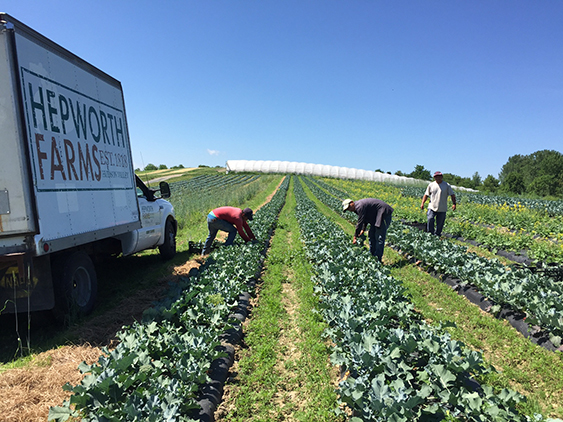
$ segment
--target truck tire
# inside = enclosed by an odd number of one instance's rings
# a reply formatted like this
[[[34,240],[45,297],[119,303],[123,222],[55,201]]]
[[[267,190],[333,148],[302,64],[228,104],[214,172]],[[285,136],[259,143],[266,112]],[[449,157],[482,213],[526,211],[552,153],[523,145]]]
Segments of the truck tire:
[[[57,310],[65,314],[83,316],[88,314],[93,310],[97,295],[97,278],[95,268],[91,259],[85,252],[79,251],[66,256],[58,260],[54,269],[54,281],[56,292],[56,306]]]
[[[166,223],[165,227],[164,242],[159,248],[160,256],[165,260],[171,259],[175,256],[176,252],[176,232],[174,223],[169,219]]]

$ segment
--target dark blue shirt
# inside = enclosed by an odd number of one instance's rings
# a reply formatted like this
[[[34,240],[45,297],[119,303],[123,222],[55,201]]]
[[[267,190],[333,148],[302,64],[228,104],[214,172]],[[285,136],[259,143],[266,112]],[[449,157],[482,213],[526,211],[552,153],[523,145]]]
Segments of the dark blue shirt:
[[[355,206],[355,211],[358,216],[358,221],[356,226],[355,237],[359,236],[360,233],[369,223],[375,227],[380,227],[383,217],[388,214],[392,214],[393,208],[383,201],[375,198],[366,198],[354,202]]]

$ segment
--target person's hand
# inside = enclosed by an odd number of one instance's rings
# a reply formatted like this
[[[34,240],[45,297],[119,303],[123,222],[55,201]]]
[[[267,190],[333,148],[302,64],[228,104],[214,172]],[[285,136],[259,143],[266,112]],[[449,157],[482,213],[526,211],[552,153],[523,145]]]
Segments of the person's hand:
[[[357,243],[357,239],[354,235],[352,243],[355,244]]]
[[[421,204],[420,209],[423,210],[424,208],[424,204]]]
[[[455,202],[452,206],[452,210],[455,211],[456,210],[456,206]]]

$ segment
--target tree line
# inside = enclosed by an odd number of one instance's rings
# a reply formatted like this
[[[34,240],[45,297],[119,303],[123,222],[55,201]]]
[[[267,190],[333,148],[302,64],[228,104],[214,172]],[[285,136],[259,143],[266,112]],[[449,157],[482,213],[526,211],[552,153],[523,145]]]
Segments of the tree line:
[[[176,165],[169,168],[166,164],[161,164],[158,166],[154,165],[156,164],[148,163],[142,170],[139,168],[135,168],[135,172],[147,171],[164,170],[169,169],[173,170],[178,169],[183,169],[185,168],[183,164]],[[200,168],[211,168],[210,166],[201,164],[197,167]],[[213,168],[221,168],[221,166],[216,166]]]
[[[147,171],[162,170],[168,169],[167,165],[163,164],[160,164],[157,168],[157,166],[151,163],[149,163],[144,167],[143,171]],[[173,166],[169,169],[182,169],[185,167],[181,164],[180,164],[176,166]],[[135,169],[136,172],[141,170],[139,169]]]
[[[444,180],[453,185],[474,189],[487,193],[494,193],[514,195],[526,195],[530,196],[563,198],[563,154],[554,150],[540,150],[528,155],[512,155],[503,166],[497,178],[490,174],[483,180],[477,171],[470,177],[464,177],[450,173],[444,173]],[[394,173],[400,176],[405,176],[428,181],[432,180],[432,173],[422,165],[417,164],[411,173],[404,173],[400,170]],[[164,164],[157,165],[149,164],[143,169],[146,171],[167,169],[168,167]],[[181,164],[170,169],[180,169],[185,167]],[[199,167],[208,167],[201,164]],[[378,169],[374,171],[384,172]]]
[[[444,180],[453,185],[475,189],[487,193],[500,193],[512,195],[525,195],[543,197],[563,197],[563,154],[553,150],[541,150],[528,155],[512,155],[503,166],[497,178],[490,174],[483,180],[477,171],[471,178],[444,172]],[[413,172],[406,174],[398,170],[395,175],[411,177],[423,180],[432,180],[432,173],[421,165],[416,165]]]

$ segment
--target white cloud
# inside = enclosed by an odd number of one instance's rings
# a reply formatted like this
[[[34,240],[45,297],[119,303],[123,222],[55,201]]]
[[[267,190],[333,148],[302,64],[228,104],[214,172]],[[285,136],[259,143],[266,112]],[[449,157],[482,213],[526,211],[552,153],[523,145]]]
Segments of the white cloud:
[[[220,153],[220,151],[207,149],[208,154],[211,155],[219,155]]]

